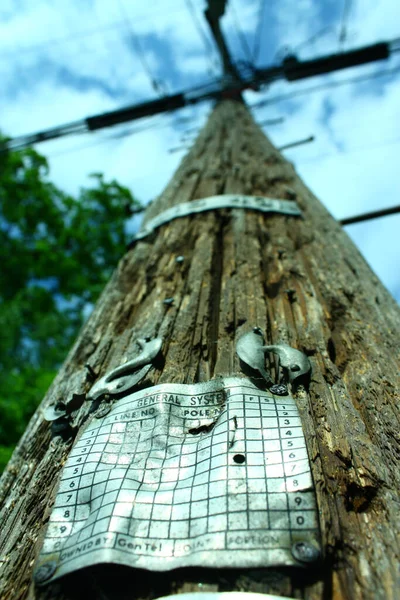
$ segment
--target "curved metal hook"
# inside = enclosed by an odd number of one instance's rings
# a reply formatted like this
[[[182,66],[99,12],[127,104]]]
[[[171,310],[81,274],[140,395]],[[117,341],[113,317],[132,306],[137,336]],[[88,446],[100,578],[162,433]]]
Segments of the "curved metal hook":
[[[106,374],[95,383],[90,390],[87,397],[88,400],[96,400],[107,394],[111,395],[116,395],[131,390],[147,373],[151,369],[151,364],[161,350],[162,344],[162,338],[157,338],[150,340],[146,338],[136,340],[141,349],[140,354],[130,361],[115,368]]]

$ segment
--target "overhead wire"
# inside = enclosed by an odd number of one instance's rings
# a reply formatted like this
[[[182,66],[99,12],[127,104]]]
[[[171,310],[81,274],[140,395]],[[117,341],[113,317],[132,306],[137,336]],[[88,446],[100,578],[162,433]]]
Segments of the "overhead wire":
[[[56,38],[51,38],[37,44],[34,44],[21,46],[16,49],[0,50],[0,57],[11,57],[26,53],[30,53],[49,48],[54,48],[55,45],[67,43],[74,40],[97,35],[109,30],[118,29],[126,25],[125,19],[108,23],[103,26],[82,31],[75,34],[70,34]],[[164,14],[169,16],[180,11],[180,9],[170,7]],[[148,21],[148,17],[142,15],[135,19],[135,23]]]
[[[290,100],[293,98],[312,93],[355,83],[360,83],[374,79],[395,74],[400,72],[400,65],[399,65],[391,69],[384,70],[368,75],[350,78],[337,81],[329,82],[310,87],[300,90],[294,91],[288,94],[284,94],[270,98],[267,98],[256,103],[249,105],[249,108],[254,109],[258,109],[270,104]]]
[[[169,96],[136,105],[126,107],[115,111],[111,111],[57,127],[34,133],[12,138],[5,142],[0,149],[0,154],[12,150],[18,150],[37,143],[52,140],[67,135],[79,133],[86,133],[128,121],[143,118],[159,112],[169,111],[189,105],[215,98],[221,93],[220,84],[210,81],[191,89]],[[295,97],[334,87],[366,81],[378,77],[392,75],[400,70],[400,65],[390,70],[381,71],[365,76],[326,83],[270,98],[265,99],[249,106],[250,109],[257,109],[269,104],[289,100]]]
[[[341,26],[339,36],[339,51],[343,51],[344,44],[347,38],[347,24],[350,12],[351,4],[351,0],[344,0],[344,5],[343,9]]]
[[[390,45],[390,49],[391,53],[399,52],[400,50],[400,37],[392,40],[391,39]]]
[[[340,157],[351,154],[363,152],[367,152],[392,145],[396,145],[400,143],[400,138],[393,138],[395,139],[384,140],[376,144],[365,146],[353,148],[340,152],[334,152],[322,154],[308,159],[298,161],[296,164],[305,164],[313,162],[326,158]]]
[[[190,16],[199,35],[203,42],[205,49],[207,58],[211,69],[210,73],[215,72],[219,74],[220,70],[220,64],[218,59],[215,54],[215,49],[212,43],[204,31],[195,9],[192,3],[192,0],[186,0],[186,5]]]
[[[260,127],[264,127],[283,123],[285,119],[282,117],[277,117],[277,118],[262,120],[264,121],[257,122],[257,125]]]
[[[202,101],[224,97],[224,90],[220,83],[209,82],[201,85],[203,93],[196,93],[196,88],[136,104],[129,105],[118,109],[91,116],[74,123],[69,123],[56,127],[26,135],[18,136],[3,143],[0,152],[20,149],[33,144],[84,131],[92,131],[115,125],[124,122],[141,118],[165,111],[170,111]],[[307,77],[358,64],[363,64],[372,60],[386,59],[390,54],[389,49],[393,44],[397,44],[398,40],[392,40],[348,52],[341,55],[330,55],[309,61],[297,61],[262,69],[256,69],[253,75],[248,79],[240,80],[228,90],[229,94],[236,93],[244,89],[253,88],[256,84],[258,90],[260,82],[264,84],[274,81],[280,78],[285,78],[290,81]],[[273,102],[285,100],[294,96],[308,94],[313,91],[369,79],[395,72],[398,68],[344,81],[335,81],[312,88],[307,88],[282,97],[267,99],[250,106],[250,108],[257,108]],[[210,85],[214,88],[204,92]]]
[[[275,54],[275,58],[279,58],[281,60],[286,56],[294,54],[299,52],[303,48],[313,43],[319,39],[323,35],[333,28],[331,26],[327,26],[314,33],[310,37],[295,45],[296,46],[285,45],[279,48]]]
[[[171,121],[160,125],[154,122],[132,127],[127,130],[121,132],[117,132],[105,137],[98,139],[91,143],[70,148],[54,153],[46,155],[52,158],[61,155],[66,154],[102,144],[108,141],[121,138],[147,130],[159,127],[160,128],[172,125]],[[198,85],[192,88],[187,92],[183,93],[191,93],[199,91],[205,91],[209,88],[213,89],[213,88],[218,82],[218,80],[212,80]],[[179,125],[194,121],[191,117],[182,117],[174,118],[175,112],[172,116],[175,121],[175,125]],[[90,133],[86,130],[78,130],[77,128],[76,133]],[[72,124],[76,127],[78,126],[83,127],[80,121],[76,124]],[[150,118],[154,121],[154,115]]]
[[[315,141],[315,137],[316,136],[312,135],[306,138],[294,141],[278,147],[277,149],[280,151],[286,150],[306,144],[311,143]]]
[[[346,218],[339,220],[339,222],[342,226],[349,225],[370,220],[392,215],[400,213],[400,204],[389,208],[377,210]]]
[[[52,48],[56,45],[72,41],[78,39],[88,37],[113,29],[120,28],[125,22],[121,20],[102,27],[98,27],[92,30],[89,30],[75,34],[69,35],[64,37],[49,39],[42,43],[19,47],[18,50],[4,51],[0,51],[0,57],[9,57],[25,53],[31,53],[38,50],[44,50],[47,48]]]
[[[260,0],[259,5],[259,10],[257,22],[257,28],[255,36],[254,41],[252,56],[252,61],[254,64],[258,61],[260,50],[261,40],[261,36],[263,27],[264,15],[266,4],[266,0]]]
[[[300,49],[313,43],[317,40],[324,34],[331,30],[332,28],[331,26],[327,26],[317,31],[319,32],[315,33],[309,38],[293,47],[292,51],[297,53]]]
[[[268,104],[272,104],[288,100],[303,95],[307,95],[327,89],[355,83],[360,83],[384,76],[392,75],[396,73],[400,72],[400,65],[397,67],[369,75],[365,76],[350,78],[345,80],[323,84],[294,92],[277,96],[249,105],[249,109],[258,109]],[[125,134],[117,133],[90,144],[71,149],[66,150],[56,154],[57,156],[60,154],[69,153],[74,151],[104,143],[115,137],[125,137],[125,135],[133,135],[142,131],[158,126],[158,124],[149,124],[142,127],[136,127]],[[190,91],[201,90],[205,90],[209,87],[213,87],[217,83],[212,81],[206,84],[200,85]],[[315,159],[300,161],[302,162],[311,162]],[[316,160],[326,155],[315,158]],[[275,121],[280,122],[281,118]],[[167,125],[160,125],[161,128]],[[50,154],[51,157],[56,155]],[[397,143],[395,140],[393,143]]]
[[[164,96],[168,91],[162,81],[160,81],[154,77],[147,61],[146,55],[141,46],[137,36],[133,29],[130,18],[126,11],[125,7],[122,0],[118,0],[118,3],[121,14],[124,16],[125,20],[126,28],[130,35],[137,55],[141,63],[143,68],[150,80],[153,88],[160,96]]]
[[[159,129],[171,126],[173,123],[169,121],[164,123],[154,122],[139,126],[132,127],[123,131],[114,133],[106,137],[98,138],[91,143],[65,149],[58,152],[51,153],[51,152],[46,155],[48,158],[52,158],[93,147],[97,146],[109,141],[116,140],[149,130],[157,128]],[[175,124],[185,124],[191,121],[192,119],[188,117],[182,117],[175,120]],[[155,117],[151,117],[152,122]]]
[[[234,5],[233,0],[230,0],[229,3],[230,12],[232,19],[233,24],[243,52],[250,64],[253,62],[253,58],[251,50],[246,38],[240,26],[238,16]]]

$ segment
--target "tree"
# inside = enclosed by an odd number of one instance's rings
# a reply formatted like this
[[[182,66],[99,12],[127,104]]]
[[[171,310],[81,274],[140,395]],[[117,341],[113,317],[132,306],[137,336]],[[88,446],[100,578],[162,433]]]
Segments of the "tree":
[[[155,598],[177,591],[252,591],[315,600],[341,598],[348,600],[395,599],[398,587],[398,438],[398,352],[399,308],[338,224],[298,178],[294,170],[264,136],[243,104],[228,99],[219,104],[162,196],[147,209],[146,221],[174,205],[218,194],[244,194],[296,199],[303,218],[240,209],[216,211],[170,221],[138,243],[123,257],[41,406],[88,392],[93,383],[84,366],[89,362],[99,377],[138,353],[134,341],[147,336],[163,338],[163,359],[146,375],[146,384],[203,382],[223,375],[243,375],[235,350],[237,338],[255,326],[262,328],[268,344],[285,342],[307,354],[314,368],[309,390],[299,388],[296,397],[316,490],[323,557],[318,565],[280,569],[180,569],[159,573],[107,564],[77,572],[53,585],[34,589],[32,582],[34,563],[55,497],[55,482],[71,450],[73,440],[51,439],[50,427],[39,409],[20,442],[0,482],[0,545],[4,558],[1,575],[4,599],[47,598]],[[73,425],[79,429],[93,416],[91,402],[84,402],[73,414]],[[90,507],[91,498],[83,500]]]
[[[94,187],[81,189],[77,198],[64,193],[49,181],[47,159],[30,149],[19,152],[3,153],[0,158],[0,226],[2,237],[0,249],[1,272],[0,279],[0,412],[0,473],[7,462],[15,445],[69,350],[84,320],[84,316],[96,300],[125,248],[128,238],[125,228],[126,218],[141,208],[128,189],[114,181],[106,182],[101,174],[93,174]]]

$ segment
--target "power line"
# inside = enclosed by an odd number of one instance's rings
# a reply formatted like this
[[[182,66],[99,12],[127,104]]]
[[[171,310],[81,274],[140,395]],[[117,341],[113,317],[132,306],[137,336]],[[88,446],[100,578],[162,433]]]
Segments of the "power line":
[[[311,36],[311,37],[295,46],[292,51],[294,52],[298,52],[301,48],[303,48],[308,45],[311,44],[321,37],[324,34],[331,30],[332,29],[331,25],[323,28],[316,33]]]
[[[224,88],[230,86],[232,90],[232,83],[237,83],[241,82],[241,78],[235,64],[233,62],[224,36],[221,29],[220,20],[224,14],[227,0],[207,0],[207,6],[204,15],[210,29],[221,59],[223,71],[223,79],[222,83]],[[237,90],[236,96],[240,95],[241,90]]]
[[[258,109],[270,104],[290,100],[296,97],[312,93],[355,83],[360,83],[374,79],[395,74],[400,72],[400,65],[391,69],[379,71],[373,74],[362,76],[345,79],[339,81],[329,82],[304,89],[266,99],[250,105],[250,109]]]
[[[184,145],[183,146],[173,147],[169,149],[168,148],[168,153],[171,154],[188,150],[190,147],[191,146]]]
[[[343,47],[347,37],[347,23],[350,11],[351,4],[351,0],[344,0],[344,6],[343,10],[341,27],[339,37],[339,52]]]
[[[399,52],[400,50],[400,37],[392,40],[391,39],[390,47],[391,53]]]
[[[153,89],[161,96],[165,95],[167,91],[163,83],[155,78],[154,78],[147,60],[145,53],[142,48],[139,41],[137,36],[134,31],[131,23],[130,18],[126,11],[122,0],[118,0],[118,3],[121,14],[125,17],[125,23],[127,30],[130,35],[137,55],[141,63],[144,70],[148,76],[151,82]]]
[[[137,126],[113,134],[90,143],[63,150],[59,152],[47,154],[48,158],[51,158],[99,145],[114,139],[118,139],[139,133],[150,129],[167,127],[172,125],[171,121],[163,124],[156,123],[153,122],[154,116],[150,115],[152,122],[139,127]],[[216,85],[217,81],[212,81],[198,85],[191,89],[189,93],[193,93],[197,91],[204,91],[211,87],[212,88]],[[175,125],[185,124],[194,120],[190,117],[181,117],[177,118],[174,118]],[[70,125],[76,128],[76,133],[82,133],[82,129],[78,130],[78,127],[82,127],[81,121]],[[5,151],[0,148],[0,154]],[[87,132],[86,128],[84,132]]]
[[[295,141],[279,147],[277,149],[280,151],[286,150],[291,148],[310,143],[314,141],[315,141],[315,137],[313,135],[306,138]]]
[[[119,29],[124,26],[127,26],[125,20],[118,20],[104,25],[104,26],[82,31],[75,34],[70,34],[56,38],[50,38],[38,44],[25,45],[16,49],[11,49],[3,51],[0,51],[0,57],[10,57],[26,53],[31,53],[35,51],[42,50],[49,48],[53,48],[55,45],[67,43],[78,39],[92,36],[113,29]],[[173,8],[169,5],[168,10],[161,14],[170,16],[181,11],[179,8]],[[135,16],[135,24],[139,22],[145,22],[149,21],[148,16],[143,16],[143,14],[137,18]],[[158,17],[160,13],[158,9]]]
[[[396,145],[400,143],[400,138],[395,138],[390,140],[385,140],[377,144],[366,146],[358,147],[341,152],[321,154],[315,157],[299,161],[299,162],[295,164],[305,164],[311,162],[315,162],[322,159],[326,158],[335,157],[339,157],[350,154],[362,152],[366,152],[380,148],[392,145]]]
[[[328,55],[306,61],[299,61],[294,57],[290,60],[284,60],[282,64],[261,69],[256,69],[250,79],[240,79],[231,61],[219,27],[219,5],[213,5],[213,9],[208,9],[205,13],[216,40],[221,41],[220,48],[225,51],[224,62],[225,81],[220,81],[216,84],[209,83],[199,88],[132,105],[89,117],[82,120],[32,134],[15,137],[3,143],[0,151],[17,150],[33,144],[71,134],[92,131],[139,119],[164,112],[168,112],[207,100],[218,100],[226,98],[238,98],[245,89],[259,89],[261,85],[281,79],[292,81],[367,63],[388,58],[390,56],[391,42],[384,42],[361,48],[337,55]],[[276,98],[262,101],[252,107],[259,107],[277,100]],[[322,88],[343,85],[343,82],[332,82]],[[303,90],[288,96],[309,93],[309,90]],[[288,97],[278,97],[279,101]]]
[[[215,50],[213,44],[203,30],[202,26],[191,0],[186,0],[186,5],[192,20],[204,44],[206,52],[206,55],[210,63],[211,70],[219,72],[219,60],[216,64],[215,54]]]
[[[264,15],[266,4],[266,0],[260,0],[259,6],[259,10],[257,22],[257,29],[254,41],[253,51],[252,55],[253,63],[257,62],[259,57],[261,37],[263,27]]]
[[[277,146],[277,150],[282,151],[291,148],[295,147],[312,142],[315,140],[314,136],[310,136],[307,138],[303,139],[278,147]],[[175,147],[169,149],[168,152],[170,153],[174,153],[187,150],[191,147],[184,145],[183,146]]]
[[[391,215],[396,214],[400,212],[400,205],[393,207],[376,211],[373,211],[359,215],[339,220],[339,223],[343,226],[361,222],[382,217]]]
[[[278,118],[271,119],[267,119],[260,122],[256,122],[259,127],[263,127],[272,125],[279,124],[283,123],[285,119],[282,117],[276,117]]]
[[[250,47],[244,34],[240,26],[233,0],[230,0],[229,5],[230,9],[230,13],[232,17],[232,21],[243,52],[249,62],[252,63],[252,55]]]
[[[172,126],[173,124],[171,121],[163,123],[153,122],[153,117],[151,117],[152,122],[141,127],[131,127],[120,132],[117,132],[111,135],[97,139],[91,143],[81,145],[45,155],[49,158],[52,158],[93,147],[103,144],[103,143],[134,135],[152,129],[159,129]],[[175,120],[175,124],[185,124],[193,120],[189,117],[181,117]]]
[[[285,78],[289,81],[295,81],[301,79],[328,73],[343,69],[381,60],[385,60],[389,58],[392,48],[392,42],[381,42],[366,46],[338,54],[331,54],[316,58],[302,61],[298,59],[296,55],[289,55],[283,60],[280,67],[256,68],[254,75],[255,80],[269,81],[273,81],[277,78],[281,78],[283,73]]]
[[[77,39],[93,36],[108,30],[120,28],[124,23],[124,21],[117,21],[103,27],[99,27],[94,29],[63,37],[50,39],[42,43],[25,46],[20,47],[17,51],[14,50],[10,51],[0,52],[0,57],[9,57],[25,53],[31,53],[37,50],[43,50],[50,47],[52,48],[56,45],[76,40]]]

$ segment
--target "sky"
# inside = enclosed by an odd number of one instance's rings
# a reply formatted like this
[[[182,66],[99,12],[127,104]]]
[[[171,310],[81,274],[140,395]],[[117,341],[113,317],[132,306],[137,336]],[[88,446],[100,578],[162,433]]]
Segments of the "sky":
[[[129,105],[215,81],[221,76],[221,66],[203,14],[204,0],[154,0],[148,3],[129,0],[4,0],[0,4],[0,130],[10,137],[27,134]],[[315,142],[283,151],[306,184],[337,219],[398,205],[400,188],[400,51],[388,60],[296,82],[276,82],[259,92],[245,92],[247,104],[265,103],[251,111],[258,122],[280,118],[282,123],[262,127],[277,147],[314,135]],[[230,0],[221,24],[234,62],[245,71],[251,62],[260,68],[277,64],[287,55],[294,52],[300,60],[400,38],[400,4],[398,0]],[[100,131],[38,144],[35,148],[49,159],[51,181],[73,195],[82,186],[90,185],[89,173],[101,172],[127,186],[145,204],[161,193],[212,108],[210,102]],[[400,214],[344,228],[393,296],[400,302],[400,271],[398,267]]]

